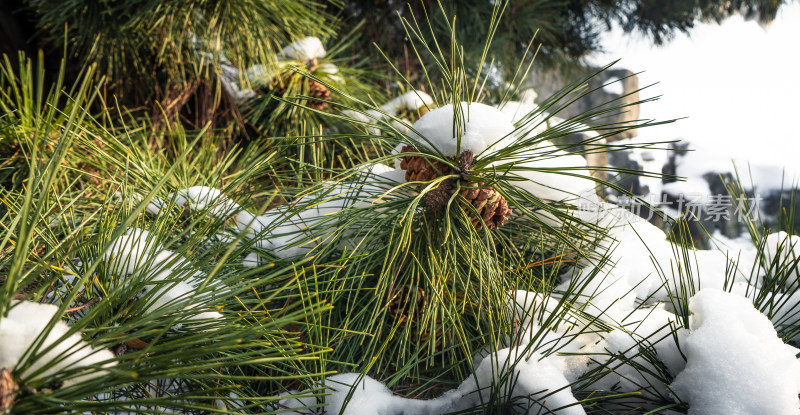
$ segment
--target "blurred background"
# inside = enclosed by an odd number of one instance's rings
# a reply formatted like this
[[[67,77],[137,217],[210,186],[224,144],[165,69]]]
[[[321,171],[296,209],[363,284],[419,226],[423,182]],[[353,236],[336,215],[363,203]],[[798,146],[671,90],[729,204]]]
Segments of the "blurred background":
[[[679,197],[684,193],[705,196],[705,203],[709,204],[708,195],[726,194],[719,179],[732,179],[737,170],[743,186],[752,190],[752,198],[761,202],[762,213],[777,226],[781,218],[773,216],[795,201],[792,194],[800,179],[800,133],[795,122],[800,106],[797,101],[800,91],[797,75],[800,64],[800,3],[790,3],[782,6],[772,21],[765,23],[737,13],[721,22],[701,22],[688,33],[677,33],[673,39],[658,47],[646,37],[625,34],[618,25],[603,34],[601,43],[605,51],[591,55],[591,61],[598,65],[621,59],[617,65],[637,73],[639,87],[648,87],[641,93],[647,96],[660,95],[660,99],[641,106],[640,117],[647,119],[683,118],[677,122],[642,130],[640,139],[657,141],[681,139],[672,152],[649,152],[635,161],[656,170],[660,164],[665,172],[685,177],[686,181],[660,184],[650,179],[649,192]],[[721,241],[731,244],[728,238],[742,237],[742,228],[725,226],[724,220],[706,224]],[[743,245],[749,243],[749,236],[744,234]],[[799,229],[795,218],[794,229]]]

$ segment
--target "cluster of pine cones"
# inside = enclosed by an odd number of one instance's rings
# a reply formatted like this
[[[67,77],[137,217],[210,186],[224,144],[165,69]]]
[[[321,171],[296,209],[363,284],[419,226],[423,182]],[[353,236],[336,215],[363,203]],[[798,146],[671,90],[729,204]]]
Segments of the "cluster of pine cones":
[[[449,164],[419,156],[404,156],[401,160],[401,168],[406,171],[405,175],[406,181],[430,181],[442,176],[451,175],[460,175],[462,179],[451,178],[443,181],[434,189],[428,192],[425,197],[425,201],[428,208],[436,212],[442,212],[457,189],[456,180],[461,181],[459,194],[476,209],[466,211],[472,223],[479,230],[485,224],[490,231],[503,225],[512,211],[506,199],[498,192],[490,186],[486,186],[480,182],[468,182],[462,178],[473,168],[474,156],[472,152],[466,151],[461,154],[456,163],[458,169],[453,169]],[[401,153],[418,152],[413,146],[405,146],[401,149]]]
[[[273,84],[275,85],[274,90],[275,94],[282,96],[286,93],[288,86],[292,81],[292,76],[298,76],[302,77],[301,81],[307,85],[307,91],[300,91],[301,93],[315,99],[306,101],[306,106],[313,109],[320,110],[326,109],[330,105],[325,101],[330,101],[331,97],[330,91],[325,85],[310,78],[303,77],[301,75],[291,71],[289,74],[281,79],[276,79]],[[318,67],[316,57],[307,63],[307,68],[309,72],[313,72]]]

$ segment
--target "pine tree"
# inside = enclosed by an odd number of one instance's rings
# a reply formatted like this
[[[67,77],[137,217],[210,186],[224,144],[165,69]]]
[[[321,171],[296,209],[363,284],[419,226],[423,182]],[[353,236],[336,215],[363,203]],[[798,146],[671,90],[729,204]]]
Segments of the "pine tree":
[[[672,249],[676,263],[654,261],[656,292],[603,292],[614,268],[614,238],[654,231],[646,226],[626,227],[602,214],[597,188],[614,187],[598,174],[614,170],[586,164],[592,153],[628,150],[632,145],[605,144],[604,139],[624,131],[661,124],[654,121],[606,122],[607,114],[633,104],[609,104],[560,121],[556,116],[575,99],[595,92],[585,85],[607,67],[588,72],[535,106],[519,90],[537,54],[550,64],[596,50],[597,20],[630,22],[658,39],[706,17],[720,18],[744,10],[768,21],[780,3],[676,3],[667,8],[646,2],[417,2],[394,10],[367,2],[277,1],[23,0],[10,10],[38,28],[22,54],[6,56],[0,70],[0,173],[3,226],[0,230],[0,413],[259,413],[336,411],[352,400],[426,398],[402,400],[403,410],[424,413],[511,413],[576,409],[603,413],[689,410],[687,403],[670,395],[675,359],[684,332],[693,326],[691,300],[701,287],[691,245],[660,239],[657,255]],[[779,250],[757,222],[749,222],[765,277],[752,265],[747,295],[786,341],[798,337],[796,258],[785,237]],[[726,259],[725,285],[730,292],[742,276],[739,265]],[[563,148],[552,144],[588,129],[589,122],[597,132]],[[520,373],[548,373],[546,387]],[[571,375],[555,366],[557,359],[576,363]],[[614,305],[630,300],[630,313],[621,316]],[[745,191],[731,182],[732,195]]]

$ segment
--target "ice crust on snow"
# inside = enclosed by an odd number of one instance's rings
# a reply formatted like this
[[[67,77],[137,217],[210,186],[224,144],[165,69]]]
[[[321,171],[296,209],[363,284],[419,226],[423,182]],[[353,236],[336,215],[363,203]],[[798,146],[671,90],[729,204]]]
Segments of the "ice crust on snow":
[[[780,339],[768,318],[755,309],[748,299],[716,289],[703,289],[690,300],[691,317],[689,334],[682,347],[687,358],[686,368],[679,374],[671,385],[677,396],[689,403],[689,415],[714,415],[718,414],[745,415],[767,414],[776,415],[790,415],[800,414],[800,363],[792,352]]]
[[[80,333],[73,333],[66,336],[71,327],[59,319],[50,330],[45,333],[46,326],[57,317],[58,306],[27,301],[20,301],[13,304],[6,317],[0,319],[0,368],[17,368],[25,354],[31,349],[38,339],[43,339],[36,350],[39,355],[31,362],[32,355],[28,354],[25,361],[31,364],[21,373],[15,373],[23,379],[32,376],[43,378],[51,376],[65,370],[72,370],[104,362],[103,367],[112,367],[114,355],[109,350],[93,348],[83,341]],[[65,381],[65,385],[73,384],[98,375],[102,372],[95,372],[90,374],[75,376]],[[54,362],[54,364],[40,373],[35,373],[40,369]]]
[[[304,37],[293,42],[282,49],[281,54],[289,59],[307,61],[316,58],[322,58],[326,56],[326,51],[320,39],[316,37]]]

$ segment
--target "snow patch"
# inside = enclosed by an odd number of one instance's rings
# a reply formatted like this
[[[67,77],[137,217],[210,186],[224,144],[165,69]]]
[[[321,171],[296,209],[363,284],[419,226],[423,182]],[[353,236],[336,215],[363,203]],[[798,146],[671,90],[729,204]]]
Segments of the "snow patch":
[[[412,111],[416,111],[424,107],[433,107],[434,101],[432,97],[426,93],[421,91],[409,91],[393,99],[380,107],[384,111],[392,115],[396,115],[403,110]]]
[[[58,318],[57,313],[59,308],[55,305],[38,303],[27,301],[20,301],[12,304],[7,317],[0,318],[0,368],[17,368],[22,362],[29,365],[16,375],[24,379],[30,376],[45,378],[65,370],[82,368],[94,365],[100,365],[106,368],[115,365],[113,353],[106,349],[93,348],[83,341],[80,333],[69,333],[70,327]],[[65,386],[73,384],[101,375],[103,371],[94,371],[65,380]],[[35,348],[36,356],[29,353],[35,343],[39,345]],[[56,320],[52,328],[46,332],[47,325]],[[39,372],[45,365],[50,367]]]
[[[689,307],[693,314],[690,324],[690,332],[682,346],[687,358],[686,368],[677,376],[671,386],[676,395],[690,404],[689,415],[743,414],[795,415],[800,413],[800,363],[792,352],[778,337],[772,323],[745,298],[716,289],[703,289],[690,299]]]
[[[470,151],[478,155],[489,149],[503,138],[510,136],[514,128],[509,118],[497,109],[483,104],[461,102],[459,107],[458,115],[454,110],[453,104],[449,104],[431,111],[424,115],[413,125],[413,129],[407,133],[410,137],[426,147],[432,146],[444,155],[450,157],[458,156],[461,152]],[[460,145],[459,149],[457,134],[454,134],[454,124],[457,115],[460,119],[461,130]]]
[[[317,58],[322,58],[326,56],[326,51],[320,39],[316,37],[304,37],[293,42],[282,49],[281,54],[289,59],[304,61],[308,61]]]
[[[205,274],[192,269],[188,260],[177,253],[164,249],[155,240],[147,230],[134,228],[114,241],[109,249],[104,253],[103,258],[112,272],[124,277],[139,276],[147,281],[142,293],[150,299],[145,311],[173,305],[179,302],[186,302],[195,292],[200,282],[205,279]],[[217,320],[223,318],[219,312],[200,312],[190,317],[195,321]],[[185,308],[202,308],[202,298],[208,294],[199,294],[195,304],[187,304]]]

